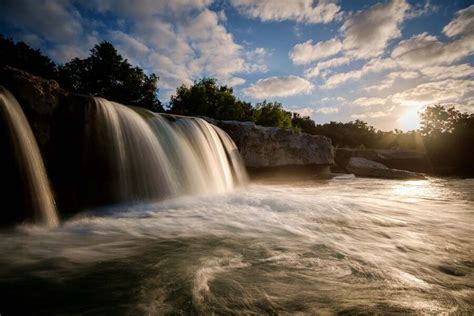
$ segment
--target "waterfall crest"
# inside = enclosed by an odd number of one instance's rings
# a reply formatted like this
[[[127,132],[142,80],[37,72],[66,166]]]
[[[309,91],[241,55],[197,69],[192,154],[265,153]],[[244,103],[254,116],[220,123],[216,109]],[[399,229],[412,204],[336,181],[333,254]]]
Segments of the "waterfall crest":
[[[0,114],[6,126],[6,136],[10,141],[13,148],[13,152],[17,170],[23,187],[23,196],[25,208],[29,208],[27,211],[32,213],[33,220],[38,223],[42,223],[50,226],[54,226],[58,224],[58,218],[55,203],[41,154],[30,126],[19,104],[12,94],[4,88],[0,86]]]

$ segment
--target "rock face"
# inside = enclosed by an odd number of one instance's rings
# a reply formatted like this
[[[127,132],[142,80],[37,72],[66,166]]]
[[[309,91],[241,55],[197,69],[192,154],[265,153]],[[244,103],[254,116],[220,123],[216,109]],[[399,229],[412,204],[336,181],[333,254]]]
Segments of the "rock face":
[[[43,149],[50,137],[51,131],[51,119],[53,114],[59,103],[60,95],[66,93],[59,88],[58,82],[51,80],[46,80],[32,75],[26,72],[7,66],[0,69],[0,83],[12,93],[18,101],[22,107],[24,112],[28,119],[41,149]]]
[[[347,171],[361,177],[385,178],[386,179],[426,179],[422,174],[408,171],[395,169],[391,169],[381,163],[369,160],[364,158],[353,157],[350,158],[346,167]]]
[[[431,165],[425,153],[423,152],[411,150],[386,150],[364,149],[353,149],[339,148],[335,150],[335,158],[336,162],[340,167],[345,168],[350,158],[355,157],[363,158],[381,163],[391,168],[419,172],[428,172],[432,171]]]
[[[226,121],[219,121],[205,118],[210,122],[218,126],[228,133],[236,144],[246,165],[250,170],[270,168],[287,169],[297,170],[305,166],[309,167],[320,172],[324,170],[323,166],[328,166],[334,164],[333,147],[329,138],[322,136],[297,133],[287,129],[258,126],[250,122]]]

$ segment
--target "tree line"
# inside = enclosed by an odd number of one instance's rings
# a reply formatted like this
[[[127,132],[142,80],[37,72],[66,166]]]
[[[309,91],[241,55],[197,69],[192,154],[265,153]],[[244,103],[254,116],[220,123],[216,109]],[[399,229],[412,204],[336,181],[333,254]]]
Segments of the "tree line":
[[[89,57],[82,59],[76,57],[63,65],[56,65],[49,57],[21,42],[16,43],[0,34],[0,65],[9,65],[47,79],[54,79],[66,90],[76,93],[103,97],[123,104],[142,107],[157,112],[167,112],[181,115],[204,116],[222,120],[252,121],[259,125],[292,129],[293,131],[330,137],[335,147],[390,149],[394,148],[412,150],[425,150],[435,164],[451,166],[455,173],[466,174],[474,174],[474,169],[471,162],[473,158],[470,148],[474,142],[474,115],[461,112],[452,107],[448,108],[438,105],[428,106],[421,115],[421,128],[416,131],[404,132],[397,130],[387,132],[378,130],[361,120],[317,124],[308,116],[304,116],[285,110],[281,103],[264,101],[253,105],[236,97],[232,87],[218,84],[217,80],[212,78],[201,78],[189,86],[183,85],[177,88],[166,108],[158,98],[159,77],[155,73],[147,74],[140,67],[131,65],[115,48],[111,43],[104,41],[92,47]]]

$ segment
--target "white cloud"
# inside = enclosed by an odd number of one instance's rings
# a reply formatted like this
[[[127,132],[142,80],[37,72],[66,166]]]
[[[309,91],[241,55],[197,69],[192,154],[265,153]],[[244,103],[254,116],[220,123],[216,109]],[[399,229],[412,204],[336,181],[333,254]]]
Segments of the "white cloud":
[[[352,102],[353,104],[364,107],[375,106],[382,105],[386,104],[386,99],[382,98],[374,97],[360,97]]]
[[[472,76],[474,76],[474,68],[469,64],[458,64],[460,65],[442,66],[426,67],[419,70],[423,73],[422,74],[428,77],[432,80],[439,80],[451,78],[452,79],[462,78]]]
[[[360,119],[375,118],[379,118],[388,116],[390,113],[386,111],[370,111],[372,112],[368,112],[357,114],[352,114],[351,117],[355,119]]]
[[[340,66],[348,64],[351,60],[350,58],[346,56],[341,56],[343,57],[339,57],[331,59],[321,62],[318,63],[315,67],[307,69],[305,72],[305,76],[309,78],[311,78],[319,76],[323,70]]]
[[[316,110],[317,113],[326,114],[331,114],[338,113],[339,111],[339,109],[335,107],[322,107]]]
[[[223,84],[228,86],[233,87],[244,84],[246,81],[245,79],[238,77],[231,77],[231,78],[223,80],[222,83]]]
[[[404,106],[418,106],[431,105],[439,103],[452,102],[461,102],[467,96],[473,93],[474,89],[474,81],[468,80],[462,80],[448,79],[446,80],[438,81],[421,84],[415,87],[393,95],[390,99],[394,102]]]
[[[456,18],[443,28],[443,32],[450,37],[461,35],[466,35],[474,33],[474,4],[462,10],[461,10],[456,13]]]
[[[300,114],[303,117],[307,116],[311,116],[315,111],[315,109],[313,108],[307,107],[304,107],[300,108],[290,108],[290,111],[296,113]]]
[[[445,65],[450,64],[474,53],[474,36],[466,37],[447,43],[440,42],[436,37],[423,32],[422,34],[416,35],[407,40],[401,41],[394,49],[391,55],[401,66],[409,69],[414,68],[420,68],[428,66],[441,65]]]
[[[349,80],[359,79],[366,75],[370,73],[375,73],[397,68],[398,66],[396,62],[393,59],[387,58],[384,59],[378,58],[371,60],[367,63],[360,69],[354,70],[348,72],[342,73],[337,73],[329,77],[321,88],[328,89],[333,88]]]
[[[396,71],[388,74],[380,83],[364,88],[364,90],[368,91],[372,91],[374,90],[379,91],[392,87],[396,79],[403,79],[407,80],[410,79],[414,79],[420,76],[419,72],[413,71]]]
[[[328,23],[335,19],[338,15],[340,8],[338,5],[329,1],[322,0],[318,1],[310,0],[293,0],[289,1],[273,0],[231,0],[231,4],[243,14],[253,18],[258,18],[264,21],[273,21],[292,20],[305,23]]]
[[[317,43],[313,45],[311,40],[295,45],[289,55],[294,64],[307,64],[317,60],[325,58],[336,54],[341,51],[342,47],[341,42],[337,39],[331,39],[327,41],[322,41]]]
[[[296,76],[289,76],[285,77],[272,77],[258,80],[256,83],[242,90],[244,94],[253,98],[258,99],[263,99],[271,97],[285,97],[300,94],[308,94],[314,89],[314,85],[310,82],[303,78]]]
[[[342,26],[341,30],[344,34],[343,46],[349,56],[360,58],[367,58],[379,56],[383,53],[390,40],[401,36],[400,27],[410,6],[405,0],[390,0],[384,3],[379,3],[364,11],[360,11],[349,17]]]

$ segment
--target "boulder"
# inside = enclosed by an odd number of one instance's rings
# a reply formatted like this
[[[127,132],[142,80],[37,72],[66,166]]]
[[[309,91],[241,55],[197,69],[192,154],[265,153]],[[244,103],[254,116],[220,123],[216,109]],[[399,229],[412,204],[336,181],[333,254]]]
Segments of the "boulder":
[[[389,149],[385,150],[379,149],[362,149],[340,148],[335,149],[335,157],[336,163],[344,170],[350,158],[355,157],[363,158],[381,163],[391,168],[419,172],[430,172],[432,168],[429,160],[425,152],[412,150]]]
[[[209,122],[218,126],[228,133],[236,144],[244,161],[247,168],[251,171],[267,169],[282,171],[286,169],[292,172],[297,172],[307,167],[318,172],[328,171],[327,166],[334,164],[333,147],[329,138],[322,136],[295,132],[288,129],[258,126],[251,122],[226,121],[222,121],[206,118]]]
[[[349,159],[346,167],[347,171],[361,177],[381,178],[388,179],[426,179],[423,174],[403,170],[395,169],[391,169],[381,163],[370,160],[363,158],[353,157]]]

